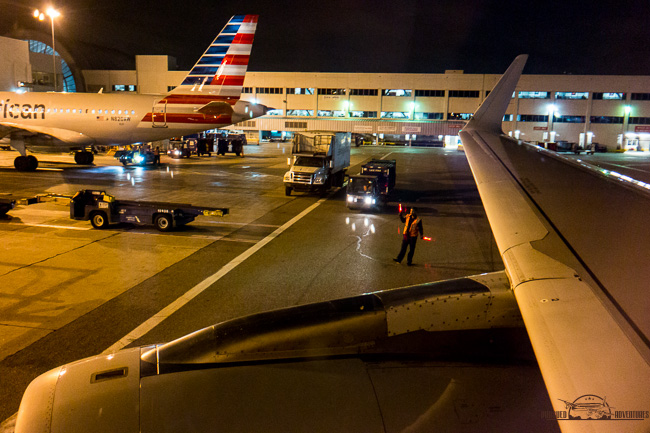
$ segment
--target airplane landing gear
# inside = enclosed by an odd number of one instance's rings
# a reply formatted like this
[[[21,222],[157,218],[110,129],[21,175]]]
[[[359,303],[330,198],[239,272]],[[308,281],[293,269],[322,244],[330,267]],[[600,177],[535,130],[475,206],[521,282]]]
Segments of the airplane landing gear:
[[[28,155],[26,156],[19,156],[15,158],[14,163],[15,168],[19,171],[35,171],[38,166],[38,162],[37,158],[32,155]]]
[[[92,164],[94,160],[94,156],[92,152],[86,151],[78,151],[80,152],[76,152],[74,158],[76,163],[82,165],[87,165]]]

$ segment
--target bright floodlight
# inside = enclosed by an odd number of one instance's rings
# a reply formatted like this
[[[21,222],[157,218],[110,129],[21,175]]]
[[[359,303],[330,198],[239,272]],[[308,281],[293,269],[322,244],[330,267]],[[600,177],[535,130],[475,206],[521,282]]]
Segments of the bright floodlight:
[[[56,10],[53,8],[51,7],[47,9],[46,14],[52,18],[56,18],[60,16],[60,13]]]

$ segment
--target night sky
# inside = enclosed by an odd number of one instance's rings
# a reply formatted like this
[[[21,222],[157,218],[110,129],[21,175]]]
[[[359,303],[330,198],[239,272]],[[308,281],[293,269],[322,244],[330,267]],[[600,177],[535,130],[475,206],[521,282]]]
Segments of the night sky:
[[[448,69],[461,69],[468,73],[502,73],[516,55],[526,53],[531,56],[524,72],[530,74],[597,74],[650,75],[650,0],[563,2],[522,0],[386,1],[325,0],[300,2],[279,0],[249,1],[199,0],[146,2],[133,0],[55,0],[54,5],[63,13],[55,26],[56,36],[73,54],[80,67],[90,69],[133,68],[135,54],[165,54],[175,57],[179,69],[188,71],[233,14],[260,14],[249,71],[411,73],[441,73]],[[39,22],[31,16],[33,8],[46,6],[40,1],[0,1],[0,35],[8,36],[20,29],[40,30],[49,35],[49,21]]]

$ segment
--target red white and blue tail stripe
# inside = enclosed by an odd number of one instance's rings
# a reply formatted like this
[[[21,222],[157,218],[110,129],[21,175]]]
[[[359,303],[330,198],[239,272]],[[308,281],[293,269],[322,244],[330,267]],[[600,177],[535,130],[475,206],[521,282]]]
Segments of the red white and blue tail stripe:
[[[169,103],[177,103],[175,95],[181,95],[190,97],[201,95],[220,96],[226,98],[198,98],[203,101],[210,100],[227,100],[234,104],[233,98],[238,99],[240,96],[249,60],[258,19],[258,15],[234,15],[187,75],[180,86],[176,87],[167,98]]]
[[[174,127],[180,134],[194,132],[236,123],[244,118],[252,118],[255,112],[257,116],[265,114],[266,108],[261,106],[251,112],[250,102],[240,101],[241,93],[249,60],[259,15],[234,15],[190,71],[181,84],[154,104],[152,112],[146,114],[141,121],[143,127]]]

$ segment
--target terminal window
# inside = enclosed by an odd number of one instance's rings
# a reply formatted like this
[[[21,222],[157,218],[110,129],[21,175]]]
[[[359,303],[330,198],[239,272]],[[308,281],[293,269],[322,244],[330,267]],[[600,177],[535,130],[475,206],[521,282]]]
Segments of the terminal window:
[[[136,90],[136,86],[134,85],[112,85],[112,90],[116,92],[135,92]]]
[[[307,95],[313,95],[315,89],[313,88],[286,88],[286,94]]]
[[[616,124],[622,124],[624,119],[623,117],[619,116],[591,116],[590,118],[590,122],[595,123]]]
[[[631,124],[650,124],[650,117],[630,117],[628,123]]]
[[[548,115],[541,115],[523,114],[519,114],[521,115],[517,115],[517,121],[524,122],[548,122]]]
[[[349,116],[356,118],[377,118],[377,111],[351,111]]]
[[[479,98],[480,96],[480,91],[476,90],[450,90],[449,93],[449,97],[468,98]]]
[[[594,92],[593,95],[593,99],[596,100],[625,100],[626,98],[626,93],[618,92]]]
[[[473,113],[448,113],[448,115],[447,119],[450,120],[468,120],[472,117]]]
[[[256,89],[256,93],[259,94],[282,94],[284,89],[280,88],[269,88],[265,87],[263,88],[259,87],[257,88]]]
[[[350,89],[350,95],[359,96],[377,96],[378,94],[378,89]]]
[[[319,117],[346,117],[345,115],[345,111],[335,110],[318,110],[317,115]]]
[[[407,97],[411,97],[412,95],[412,90],[408,89],[384,89],[383,92],[383,96],[388,96]]]
[[[555,95],[555,99],[568,100],[585,100],[589,98],[589,92],[556,92]]]
[[[650,93],[632,93],[631,95],[631,99],[634,100],[650,100]]]
[[[290,110],[287,110],[287,116],[306,117],[312,117],[314,114],[314,110],[309,110],[294,109]]]
[[[545,91],[522,91],[518,92],[518,98],[521,99],[550,99],[550,96],[551,92]]]
[[[318,91],[318,95],[343,95],[347,94],[345,89],[327,88],[319,88]]]
[[[281,109],[271,109],[273,110],[268,110],[266,113],[266,115],[273,116],[282,116],[283,114],[283,110]]]
[[[445,95],[445,91],[443,90],[415,90],[415,96],[418,97],[444,97]]]
[[[253,92],[253,88],[251,87],[243,87],[242,89],[242,93],[245,94],[252,94]]]
[[[381,112],[381,118],[405,119],[410,119],[411,112],[398,112],[392,111],[394,112]]]
[[[416,112],[415,115],[415,120],[443,120],[444,118],[444,113],[434,112]]]
[[[557,123],[585,123],[585,116],[563,115],[559,116],[556,116],[553,120]]]
[[[505,114],[502,121],[507,122],[513,121],[513,114]]]

